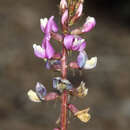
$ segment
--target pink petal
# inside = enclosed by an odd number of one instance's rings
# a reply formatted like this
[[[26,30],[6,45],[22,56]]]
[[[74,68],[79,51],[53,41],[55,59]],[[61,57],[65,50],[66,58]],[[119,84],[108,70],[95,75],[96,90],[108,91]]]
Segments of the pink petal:
[[[54,55],[55,52],[49,41],[47,39],[46,43],[46,47],[45,51],[46,53],[46,57],[47,59],[51,59]]]
[[[64,39],[64,44],[67,49],[71,49],[74,38],[74,36],[72,35],[66,35]]]
[[[83,8],[83,6],[82,2],[79,6],[79,7],[76,12],[76,13],[78,16],[79,18],[82,14]]]
[[[39,45],[33,44],[34,52],[35,56],[39,57],[37,58],[43,58],[41,59],[45,58],[45,50]]]
[[[79,48],[78,51],[83,51],[86,47],[86,42],[83,42]]]
[[[83,26],[82,32],[88,32],[92,30],[95,26],[96,25],[96,21],[94,17],[89,17],[91,16],[87,17],[85,24]]]
[[[62,16],[61,21],[62,25],[64,25],[68,18],[68,9],[66,9]]]

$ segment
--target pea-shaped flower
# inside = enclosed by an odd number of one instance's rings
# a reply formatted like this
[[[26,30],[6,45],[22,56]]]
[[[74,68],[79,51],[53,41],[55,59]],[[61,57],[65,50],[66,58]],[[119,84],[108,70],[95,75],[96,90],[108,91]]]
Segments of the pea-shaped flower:
[[[85,49],[86,45],[85,39],[82,38],[76,35],[66,35],[64,39],[64,47],[65,45],[66,49],[76,51],[83,51]]]
[[[42,48],[40,45],[34,44],[33,45],[34,53],[36,57],[44,59],[50,59],[54,56],[55,52],[55,51],[51,45],[48,39],[44,38],[43,42],[42,43]]]
[[[45,99],[44,98],[46,95],[47,91],[45,87],[45,86],[38,82],[37,83],[35,89],[35,93],[33,90],[29,90],[27,94],[28,94],[29,99],[34,102],[40,102]]]
[[[77,62],[79,67],[87,70],[95,68],[97,63],[97,57],[93,57],[90,59],[88,59],[88,57],[85,51],[81,51],[78,56],[77,58]]]
[[[96,23],[96,21],[94,17],[92,17],[88,16],[86,19],[86,20],[82,28],[82,32],[85,33],[90,31],[95,27]]]
[[[56,32],[58,31],[58,28],[54,20],[54,16],[51,16],[49,19],[49,20],[46,18],[43,19],[42,17],[40,20],[40,25],[42,32],[44,32],[46,34],[51,33],[51,31]]]
[[[75,113],[75,117],[76,115],[78,119],[79,118],[82,122],[87,123],[90,119],[91,117],[89,113],[88,114],[89,108],[86,109],[76,112],[78,113]]]
[[[45,34],[45,36],[42,42],[42,47],[39,45],[33,44],[34,52],[35,56],[37,56],[39,58],[46,59],[50,59],[54,56],[55,52],[52,46],[51,45],[50,41],[51,37],[51,32],[54,31],[52,32],[57,32],[58,30],[58,28],[55,22],[54,21],[54,16],[52,16],[48,19],[50,20],[46,19],[48,18],[40,19],[40,25],[41,29]]]
[[[58,91],[63,92],[64,89],[68,90],[72,89],[72,85],[70,81],[66,79],[62,79],[61,77],[57,77],[53,78],[53,88],[57,89]]]

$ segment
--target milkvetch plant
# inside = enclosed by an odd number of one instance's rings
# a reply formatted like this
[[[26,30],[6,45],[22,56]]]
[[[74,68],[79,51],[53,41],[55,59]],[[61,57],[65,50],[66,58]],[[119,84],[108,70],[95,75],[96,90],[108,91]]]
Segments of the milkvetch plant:
[[[67,130],[67,120],[68,122],[67,113],[69,111],[71,111],[74,115],[76,117],[83,122],[86,123],[90,120],[91,117],[89,113],[89,108],[87,108],[83,110],[79,110],[75,105],[71,104],[70,103],[70,99],[68,98],[69,96],[84,97],[88,94],[88,90],[82,80],[78,87],[74,87],[73,85],[67,78],[67,69],[69,68],[74,69],[85,70],[89,70],[95,68],[97,63],[97,58],[96,56],[89,59],[87,54],[85,50],[87,44],[85,39],[82,38],[82,34],[88,33],[90,31],[95,27],[96,23],[95,18],[93,17],[88,16],[86,19],[85,23],[80,27],[76,28],[72,30],[71,28],[82,15],[83,9],[83,4],[84,0],[61,0],[60,3],[60,7],[59,5],[61,17],[62,34],[58,33],[58,27],[55,21],[54,20],[54,15],[49,18],[44,18],[40,19],[40,26],[41,30],[44,34],[44,37],[41,45],[33,44],[34,54],[37,58],[43,59],[46,64],[46,69],[57,71],[61,73],[61,77],[54,77],[52,80],[53,85],[52,88],[58,91],[47,92],[47,91],[46,87],[42,84],[38,82],[37,82],[35,87],[35,91],[31,90],[29,90],[27,94],[28,94],[30,100],[34,102],[40,102],[54,100],[59,99],[61,102],[61,110],[60,117],[58,121],[60,125],[56,126],[58,127],[53,129],[56,130]],[[56,52],[53,47],[51,41],[51,39],[55,39],[59,44],[62,44],[62,51],[60,52]],[[68,62],[67,58],[70,51],[73,53],[74,51],[78,52],[77,60]]]

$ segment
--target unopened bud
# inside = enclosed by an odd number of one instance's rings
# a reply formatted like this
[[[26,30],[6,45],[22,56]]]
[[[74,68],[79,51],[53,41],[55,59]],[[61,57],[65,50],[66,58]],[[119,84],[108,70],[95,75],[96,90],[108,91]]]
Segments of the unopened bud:
[[[68,104],[68,107],[73,114],[76,114],[79,110],[72,104]]]
[[[65,10],[67,7],[67,1],[65,0],[61,0],[60,3],[60,8],[61,10]]]
[[[84,24],[82,30],[83,34],[84,32],[88,32],[92,30],[92,28],[94,28],[96,24],[96,21],[94,17],[92,17],[88,16],[85,23]]]
[[[51,92],[47,94],[44,98],[45,102],[46,101],[54,100],[59,97],[59,95],[55,92]]]
[[[79,18],[82,14],[83,8],[83,4],[81,2],[76,12],[77,17]]]
[[[67,23],[68,15],[68,9],[66,9],[62,16],[61,21],[62,25],[65,25],[66,21]]]

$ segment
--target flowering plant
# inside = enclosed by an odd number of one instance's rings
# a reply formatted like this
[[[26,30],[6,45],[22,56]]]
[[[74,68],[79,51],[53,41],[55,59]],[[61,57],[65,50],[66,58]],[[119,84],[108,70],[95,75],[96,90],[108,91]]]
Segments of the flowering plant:
[[[87,123],[91,116],[88,112],[89,108],[79,111],[74,105],[69,103],[68,95],[72,95],[70,96],[84,97],[88,94],[88,90],[85,86],[85,84],[82,80],[80,84],[77,88],[74,88],[72,84],[67,78],[67,69],[70,68],[75,69],[79,69],[79,70],[83,69],[87,70],[92,69],[96,66],[97,62],[97,57],[93,57],[89,59],[85,50],[86,45],[86,41],[80,35],[89,32],[96,24],[95,18],[93,17],[88,16],[85,22],[81,27],[71,30],[70,27],[75,24],[77,20],[81,17],[83,10],[83,4],[84,0],[61,0],[60,3],[61,20],[62,30],[63,33],[61,34],[58,33],[58,27],[54,20],[54,16],[52,16],[48,19],[49,18],[40,19],[40,27],[43,33],[44,33],[44,37],[41,46],[36,44],[33,44],[34,53],[36,57],[43,59],[46,63],[46,68],[49,69],[55,70],[61,72],[61,77],[54,77],[53,80],[53,88],[57,90],[56,92],[47,92],[46,87],[40,83],[38,81],[35,88],[35,91],[31,90],[28,91],[28,95],[31,101],[36,102],[48,101],[58,99],[61,101],[61,112],[59,121],[61,125],[56,128],[53,129],[56,130],[66,130],[67,128],[67,111],[70,110],[74,115],[75,116],[81,120],[82,122]],[[69,63],[67,63],[67,58],[69,50],[70,51],[76,51],[79,53],[76,61],[72,61]],[[57,40],[58,43],[63,45],[62,46],[62,52],[56,52],[52,46],[51,41],[50,43],[51,38]]]

